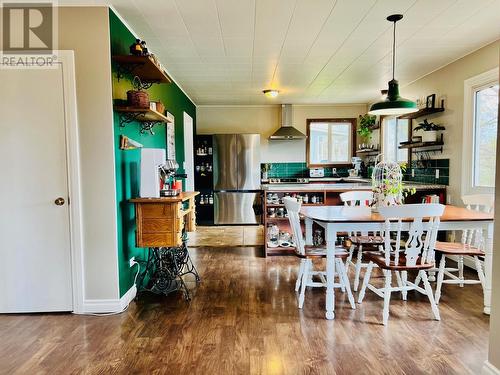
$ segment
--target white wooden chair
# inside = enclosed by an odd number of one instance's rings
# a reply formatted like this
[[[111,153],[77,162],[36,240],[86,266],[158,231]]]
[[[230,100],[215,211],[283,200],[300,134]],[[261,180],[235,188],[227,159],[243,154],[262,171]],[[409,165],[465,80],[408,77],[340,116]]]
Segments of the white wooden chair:
[[[350,264],[355,267],[355,274],[353,288],[354,291],[358,291],[361,268],[366,268],[369,263],[363,263],[362,260],[363,245],[367,245],[371,247],[383,244],[384,240],[382,236],[378,233],[370,233],[366,232],[356,233],[349,233],[349,239],[351,243],[349,250],[349,255],[346,264],[347,272]],[[373,192],[369,191],[350,191],[339,194],[341,200],[345,206],[369,206],[373,200]],[[355,264],[352,260],[353,253],[357,246],[357,255]]]
[[[314,271],[313,266],[313,259],[326,258],[326,248],[319,248],[305,245],[305,241],[302,232],[299,214],[301,204],[293,198],[288,197],[283,199],[287,211],[296,246],[296,256],[300,258],[299,272],[295,287],[295,292],[300,289],[298,307],[302,308],[304,303],[306,287],[326,287],[325,272],[321,271]],[[336,274],[339,278],[339,282],[335,286],[347,291],[349,301],[352,308],[355,309],[355,302],[350,287],[350,285],[345,266],[343,261],[348,257],[348,253],[341,246],[336,249],[335,263],[337,272]],[[313,281],[313,275],[319,275],[321,282],[317,282]]]
[[[436,289],[435,294],[436,303],[439,303],[441,295],[442,284],[457,284],[462,287],[466,284],[481,284],[484,291],[485,276],[482,262],[479,257],[484,257],[484,239],[481,230],[462,230],[461,242],[437,242],[435,247],[436,253],[441,254],[441,259],[439,263]],[[468,209],[490,213],[494,207],[494,195],[490,194],[476,194],[470,195],[462,196],[462,200]],[[470,256],[474,262],[477,273],[478,279],[464,279],[464,257]],[[457,262],[457,268],[446,268],[446,258],[453,257]],[[458,271],[458,276],[453,273]]]
[[[440,219],[444,211],[444,205],[438,204],[410,204],[401,206],[380,207],[380,213],[385,220],[384,231],[384,252],[365,252],[364,256],[369,263],[359,296],[358,303],[362,302],[367,288],[384,299],[383,316],[383,324],[387,325],[391,292],[397,291],[402,292],[403,299],[406,299],[406,293],[410,290],[415,290],[426,295],[430,302],[435,319],[440,320],[439,311],[434,299],[434,295],[428,280],[426,271],[434,267],[434,247],[436,240]],[[375,265],[382,269],[385,277],[385,287],[377,288],[369,283],[372,270]],[[407,271],[417,271],[419,280],[423,280],[424,288],[419,287],[419,282],[412,283],[407,280]],[[405,242],[401,241],[403,219],[410,220],[408,234],[408,238]],[[392,273],[396,274],[398,286],[392,287]],[[423,224],[423,218],[429,218],[428,227],[425,231]],[[390,241],[391,233],[395,234],[395,243]]]

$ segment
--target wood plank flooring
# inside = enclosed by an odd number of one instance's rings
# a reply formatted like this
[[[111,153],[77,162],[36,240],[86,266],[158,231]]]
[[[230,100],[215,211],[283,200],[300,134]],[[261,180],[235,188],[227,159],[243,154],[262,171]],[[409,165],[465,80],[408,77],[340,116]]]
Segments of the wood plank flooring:
[[[395,296],[391,302],[391,313],[388,327],[381,326],[382,300],[370,292],[355,311],[350,309],[347,299],[340,291],[336,292],[336,318],[333,322],[324,320],[324,289],[308,290],[304,308],[298,311],[293,288],[297,271],[297,259],[293,257],[257,257],[260,248],[209,248],[189,249],[204,281],[194,290],[192,303],[187,303],[178,295],[163,297],[144,295],[122,315],[104,317],[80,316],[64,314],[0,315],[0,374],[296,374],[478,374],[487,355],[488,317],[482,314],[482,293],[478,285],[463,287],[444,285],[440,308],[442,321],[433,321],[429,304],[419,295],[410,293],[407,303]]]
[[[245,225],[243,226],[198,226],[196,232],[190,232],[189,235],[188,246],[193,247],[228,247],[251,246],[263,246],[264,242],[264,233],[263,226],[259,225],[257,226]]]

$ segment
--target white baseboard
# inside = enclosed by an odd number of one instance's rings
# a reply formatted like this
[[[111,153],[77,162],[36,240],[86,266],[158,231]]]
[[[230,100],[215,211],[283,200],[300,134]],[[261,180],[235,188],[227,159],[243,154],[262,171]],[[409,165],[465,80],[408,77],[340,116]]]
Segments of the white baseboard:
[[[135,297],[137,293],[137,288],[135,284],[119,299],[88,299],[84,301],[81,311],[74,311],[75,314],[87,314],[112,313],[116,313],[124,311],[125,309]]]
[[[481,373],[483,375],[500,375],[500,370],[493,365],[487,360],[486,360],[482,368]]]

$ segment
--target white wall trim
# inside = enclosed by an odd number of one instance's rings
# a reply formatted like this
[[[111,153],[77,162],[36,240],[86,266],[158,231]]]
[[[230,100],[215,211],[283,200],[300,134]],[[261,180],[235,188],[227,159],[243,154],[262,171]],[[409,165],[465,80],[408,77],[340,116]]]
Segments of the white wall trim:
[[[58,62],[62,64],[63,82],[64,111],[66,131],[66,142],[67,172],[68,178],[70,229],[71,262],[72,274],[73,311],[80,311],[83,304],[85,292],[83,244],[83,234],[81,200],[80,159],[79,142],[79,135],[77,109],[74,51],[61,51],[53,51],[58,57]]]
[[[119,313],[124,312],[128,305],[133,301],[136,296],[137,292],[137,288],[135,284],[119,299],[89,299],[84,301],[81,311],[73,313],[78,314],[92,314]]]
[[[464,101],[463,124],[462,165],[461,196],[480,193],[494,193],[494,188],[487,188],[473,187],[473,175],[472,171],[474,155],[474,145],[473,116],[474,115],[473,108],[473,99],[474,91],[480,87],[495,81],[498,82],[499,68],[497,67],[470,78],[464,81]]]
[[[500,370],[493,365],[487,360],[486,360],[483,365],[481,372],[482,375],[500,375]]]

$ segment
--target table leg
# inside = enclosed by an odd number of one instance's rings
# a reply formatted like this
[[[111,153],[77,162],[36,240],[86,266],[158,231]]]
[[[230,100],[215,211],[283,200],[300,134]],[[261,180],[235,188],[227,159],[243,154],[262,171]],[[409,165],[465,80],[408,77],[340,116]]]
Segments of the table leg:
[[[313,221],[309,218],[305,218],[305,241],[306,245],[313,245],[313,236],[312,231]]]
[[[335,248],[336,238],[337,234],[332,224],[328,224],[326,230],[327,257],[326,263],[326,272],[327,276],[326,283],[326,319],[334,319],[334,298],[335,256]]]
[[[485,276],[484,299],[484,308],[483,312],[489,315],[491,307],[491,298],[492,278],[491,280],[492,272],[492,265],[493,245],[493,241],[494,225],[492,222],[483,232],[483,238],[486,238],[485,245],[485,253],[484,268]]]

